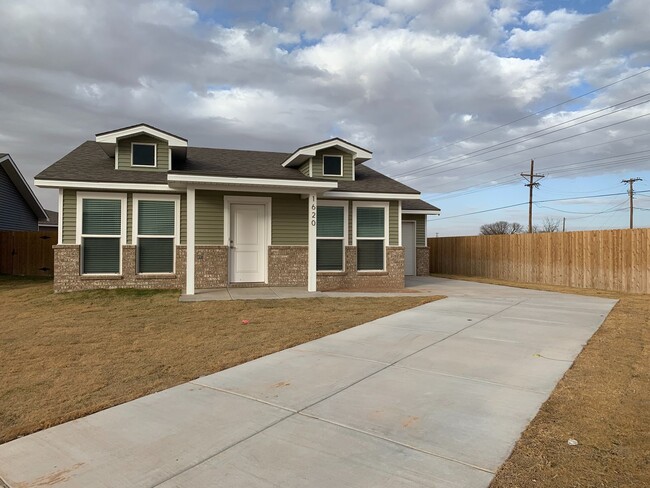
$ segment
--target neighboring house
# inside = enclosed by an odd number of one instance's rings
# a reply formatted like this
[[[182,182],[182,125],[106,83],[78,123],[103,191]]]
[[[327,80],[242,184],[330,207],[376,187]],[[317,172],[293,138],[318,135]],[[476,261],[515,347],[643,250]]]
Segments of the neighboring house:
[[[45,209],[47,217],[46,219],[42,219],[38,221],[38,230],[43,231],[57,231],[58,227],[58,212]]]
[[[38,187],[59,188],[59,245],[55,247],[55,292],[99,288],[183,288],[188,295],[196,290],[232,286],[306,286],[309,291],[349,288],[388,289],[404,287],[404,274],[428,274],[428,249],[426,245],[426,215],[440,213],[437,208],[421,200],[419,192],[363,165],[373,153],[339,138],[304,146],[291,153],[188,147],[188,140],[144,124],[96,134],[96,141],[87,141],[35,177]]]
[[[45,211],[9,154],[0,154],[0,230],[29,231],[35,231],[39,229],[38,223],[40,219],[48,220]]]

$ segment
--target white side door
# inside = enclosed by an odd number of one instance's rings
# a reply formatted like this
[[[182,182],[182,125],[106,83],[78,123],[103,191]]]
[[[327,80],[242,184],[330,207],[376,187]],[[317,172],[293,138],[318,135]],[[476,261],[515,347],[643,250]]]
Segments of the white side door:
[[[409,221],[402,221],[402,244],[404,248],[404,260],[405,258],[404,267],[404,274],[407,276],[412,276],[416,275],[416,227],[415,222]]]
[[[265,214],[265,206],[256,204],[234,204],[230,205],[230,281],[234,283],[251,282],[265,282],[266,255]]]

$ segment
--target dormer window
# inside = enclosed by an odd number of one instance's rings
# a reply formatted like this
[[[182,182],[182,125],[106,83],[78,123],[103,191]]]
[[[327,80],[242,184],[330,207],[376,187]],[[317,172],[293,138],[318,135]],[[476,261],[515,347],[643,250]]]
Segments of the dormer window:
[[[343,157],[341,156],[323,155],[323,176],[343,176]]]
[[[133,166],[152,167],[156,167],[156,144],[150,143],[132,143],[131,148],[131,155],[132,157],[131,164]]]

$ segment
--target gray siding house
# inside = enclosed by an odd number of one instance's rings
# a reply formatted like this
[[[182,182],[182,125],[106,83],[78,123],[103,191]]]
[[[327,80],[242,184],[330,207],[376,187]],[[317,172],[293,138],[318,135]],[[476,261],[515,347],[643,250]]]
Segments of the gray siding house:
[[[39,220],[47,221],[47,214],[29,186],[9,154],[0,154],[0,230],[27,231],[39,231]]]
[[[308,145],[288,153],[191,147],[185,138],[142,124],[97,134],[95,140],[85,142],[35,177],[37,187],[59,189],[59,242],[55,249],[55,292],[99,288],[177,288],[192,296],[197,290],[233,286],[304,286],[310,291],[340,289],[402,289],[405,274],[428,274],[429,253],[426,244],[426,215],[439,213],[439,209],[421,200],[419,192],[363,165],[372,157],[372,152],[339,138]]]

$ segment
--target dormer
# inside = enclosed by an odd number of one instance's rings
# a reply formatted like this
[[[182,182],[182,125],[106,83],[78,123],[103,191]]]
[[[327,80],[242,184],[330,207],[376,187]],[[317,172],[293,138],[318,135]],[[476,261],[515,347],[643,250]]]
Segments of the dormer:
[[[146,124],[140,124],[132,126],[96,134],[96,142],[101,143],[105,149],[112,150],[115,161],[115,169],[125,170],[167,172],[173,168],[174,163],[185,160],[187,149],[187,140],[178,136],[161,130]]]
[[[334,138],[325,141],[299,148],[284,161],[283,166],[297,168],[305,175],[313,178],[330,179],[342,181],[355,181],[355,169],[356,165],[366,162],[372,157],[372,152],[339,138]]]

